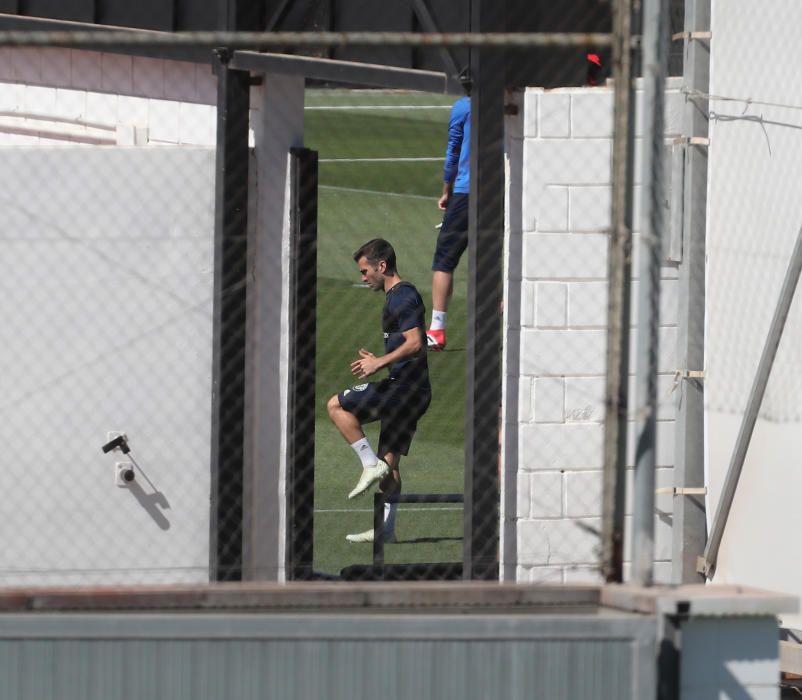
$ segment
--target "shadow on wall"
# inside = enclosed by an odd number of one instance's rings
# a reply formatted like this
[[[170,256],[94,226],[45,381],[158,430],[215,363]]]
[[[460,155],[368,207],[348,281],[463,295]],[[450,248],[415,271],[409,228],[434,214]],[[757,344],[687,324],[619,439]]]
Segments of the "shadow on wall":
[[[127,484],[127,488],[160,529],[165,531],[170,529],[170,522],[162,511],[170,508],[169,502],[164,494],[156,488],[139,464],[129,455],[131,461],[135,468],[137,477],[142,477],[142,481],[146,483],[150,490],[146,490],[141,484],[139,478],[135,478]]]

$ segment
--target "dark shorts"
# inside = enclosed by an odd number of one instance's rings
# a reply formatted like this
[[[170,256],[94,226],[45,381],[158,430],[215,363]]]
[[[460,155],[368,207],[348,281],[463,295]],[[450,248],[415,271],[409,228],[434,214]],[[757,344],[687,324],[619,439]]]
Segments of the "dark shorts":
[[[388,378],[377,382],[356,385],[339,393],[338,400],[343,409],[351,413],[363,424],[380,420],[381,426],[377,453],[381,456],[387,452],[407,455],[419,419],[428,408],[431,398],[430,390],[418,388]]]
[[[468,244],[468,194],[457,193],[450,196],[438,237],[432,265],[432,271],[453,272]]]

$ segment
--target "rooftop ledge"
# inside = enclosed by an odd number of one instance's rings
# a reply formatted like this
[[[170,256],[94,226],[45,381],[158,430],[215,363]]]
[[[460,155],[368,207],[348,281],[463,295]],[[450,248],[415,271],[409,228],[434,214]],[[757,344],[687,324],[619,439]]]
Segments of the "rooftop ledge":
[[[773,616],[798,611],[798,597],[733,585],[694,585],[642,587],[631,585],[548,585],[451,581],[447,582],[388,582],[354,583],[298,582],[284,584],[269,582],[217,583],[203,585],[49,587],[0,589],[0,613],[76,611],[104,612],[134,610],[168,611],[317,612],[376,612],[490,614],[496,613],[559,614],[596,614],[613,611],[646,615],[707,616]]]

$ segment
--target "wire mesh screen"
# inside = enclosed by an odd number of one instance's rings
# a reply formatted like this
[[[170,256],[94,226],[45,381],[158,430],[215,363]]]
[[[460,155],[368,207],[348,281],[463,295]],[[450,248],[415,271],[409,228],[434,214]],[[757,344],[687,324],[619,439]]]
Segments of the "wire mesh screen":
[[[451,94],[308,81],[298,102],[297,82],[237,66],[236,53],[202,66],[76,49],[23,49],[0,89],[18,115],[0,118],[6,222],[2,235],[4,304],[2,410],[7,545],[0,561],[0,584],[197,582],[254,578],[451,579],[465,576],[469,537],[485,526],[480,553],[494,576],[521,581],[599,581],[607,272],[613,108],[609,51],[603,47],[562,48],[535,60],[523,50],[505,55],[503,79],[479,78],[474,65],[451,79]],[[609,31],[609,5],[587,2],[546,29]],[[470,173],[469,148],[481,149],[495,166]],[[658,535],[657,560],[670,565],[669,529]],[[658,454],[659,480],[669,481],[670,451]],[[667,345],[676,322],[669,308],[660,323]],[[39,73],[30,77],[21,61],[38,51]],[[669,388],[670,360],[661,359],[661,388]],[[65,59],[71,69],[61,78],[55,68]],[[667,400],[660,416],[669,434]],[[469,221],[491,222],[471,231]]]

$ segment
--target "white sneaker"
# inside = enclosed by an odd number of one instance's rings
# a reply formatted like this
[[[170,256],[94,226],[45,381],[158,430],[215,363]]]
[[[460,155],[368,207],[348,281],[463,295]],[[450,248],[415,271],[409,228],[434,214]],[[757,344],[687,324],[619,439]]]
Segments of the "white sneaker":
[[[360,495],[369,489],[373,485],[385,477],[391,469],[387,463],[380,459],[374,467],[365,467],[355,488],[348,494],[348,499],[352,499]]]
[[[346,537],[346,541],[354,543],[373,543],[374,539],[374,530],[370,529],[360,533],[352,534],[348,534]],[[397,543],[397,540],[394,532],[390,533],[385,533],[384,538],[385,544]]]

